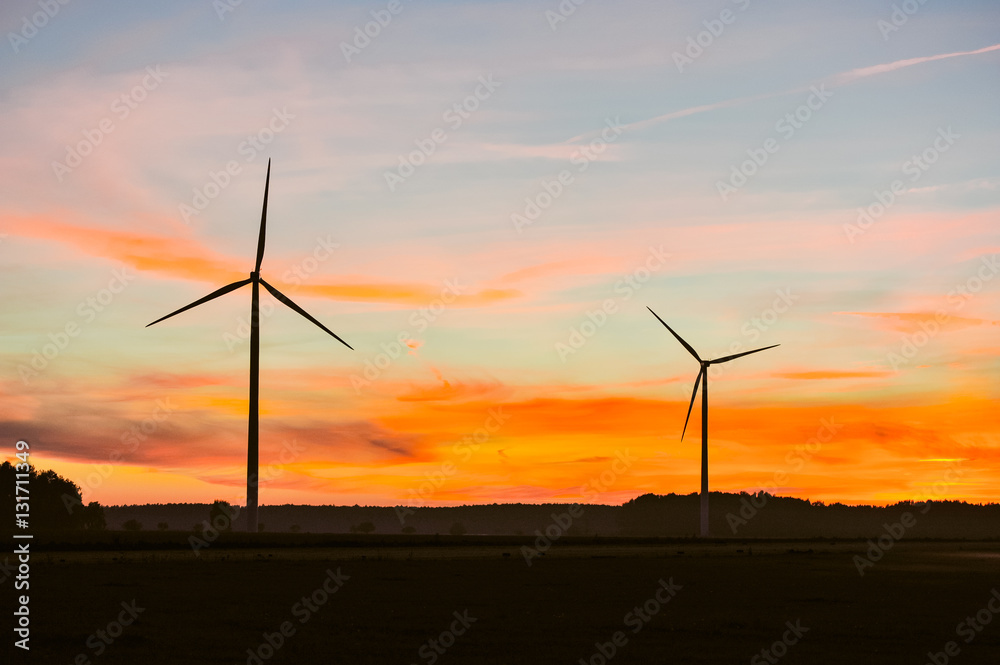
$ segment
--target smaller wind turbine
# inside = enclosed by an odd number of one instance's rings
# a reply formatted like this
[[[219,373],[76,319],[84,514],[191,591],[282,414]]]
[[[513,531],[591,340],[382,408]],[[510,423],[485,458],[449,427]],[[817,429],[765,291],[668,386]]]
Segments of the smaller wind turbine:
[[[724,363],[737,358],[778,346],[777,344],[719,358],[708,360],[703,360],[694,349],[651,309],[647,306],[649,310],[673,335],[700,364],[701,368],[694,384],[694,388],[681,439],[683,440],[696,396],[700,381],[702,388],[702,441],[701,464],[700,517],[700,533],[702,537],[709,537],[709,503],[708,480],[708,369],[710,365]]]

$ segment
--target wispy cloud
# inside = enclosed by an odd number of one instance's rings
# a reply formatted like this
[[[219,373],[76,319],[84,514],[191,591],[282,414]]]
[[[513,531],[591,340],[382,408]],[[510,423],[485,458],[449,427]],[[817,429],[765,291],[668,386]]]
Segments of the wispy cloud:
[[[900,60],[887,63],[854,69],[815,81],[808,84],[776,92],[751,95],[687,108],[625,125],[627,130],[638,130],[673,120],[720,109],[746,105],[760,100],[800,93],[809,90],[811,86],[825,84],[835,87],[849,84],[861,79],[892,72],[912,66],[945,59],[982,54],[1000,50],[1000,43],[975,50],[948,53]],[[596,133],[590,132],[568,139],[565,143],[575,143],[592,137]]]
[[[143,272],[217,285],[223,285],[246,277],[246,261],[212,251],[189,235],[171,236],[108,229],[71,224],[46,217],[8,218],[7,225],[13,234],[70,245],[89,255],[120,261]],[[440,285],[357,279],[334,281],[316,276],[310,282],[297,287],[296,293],[345,301],[386,303],[423,306],[441,296]],[[514,289],[485,288],[456,294],[450,307],[472,307],[519,297],[521,292]]]

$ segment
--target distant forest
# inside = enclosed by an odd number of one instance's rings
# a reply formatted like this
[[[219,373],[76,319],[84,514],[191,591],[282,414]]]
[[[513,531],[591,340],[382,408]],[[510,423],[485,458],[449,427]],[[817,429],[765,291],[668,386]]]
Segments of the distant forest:
[[[699,495],[645,494],[620,506],[589,504],[494,504],[441,507],[398,508],[373,506],[327,506],[293,505],[261,506],[259,517],[263,531],[274,532],[488,535],[535,535],[558,523],[564,536],[687,537],[698,533]],[[802,537],[869,538],[885,533],[885,525],[899,523],[906,512],[911,514],[913,526],[906,529],[908,538],[1000,538],[1000,504],[977,505],[954,501],[903,502],[884,507],[835,505],[770,495],[711,493],[711,533],[716,537]],[[117,529],[131,519],[151,528],[163,521],[173,530],[189,530],[209,518],[210,504],[158,504],[106,507],[108,528]],[[231,523],[233,530],[243,530],[239,513]]]
[[[560,535],[594,537],[689,537],[698,533],[699,495],[645,494],[618,506],[593,504],[490,504],[449,507],[412,507],[279,505],[259,507],[262,532],[493,535],[532,536],[558,530]],[[711,493],[711,533],[716,537],[795,537],[872,538],[885,533],[887,525],[905,524],[908,538],[1000,538],[1000,504],[972,504],[954,501],[902,502],[887,506],[847,506],[765,494],[739,494]],[[51,471],[31,470],[31,530],[88,530],[169,531],[244,530],[242,514],[224,502],[102,506],[95,502],[83,503],[79,487]],[[9,507],[14,503],[15,468],[5,461],[0,467],[0,493]]]

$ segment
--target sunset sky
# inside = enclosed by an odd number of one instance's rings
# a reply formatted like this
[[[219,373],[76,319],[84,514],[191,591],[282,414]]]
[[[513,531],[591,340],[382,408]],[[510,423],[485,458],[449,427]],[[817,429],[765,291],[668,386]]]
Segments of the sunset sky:
[[[700,424],[694,415],[683,443],[680,436],[698,365],[646,309],[649,305],[706,358],[781,344],[711,372],[710,482],[712,491],[768,491],[814,500],[880,504],[913,497],[1000,501],[1000,196],[1000,6],[992,0],[902,4],[887,1],[531,2],[264,2],[260,0],[57,4],[15,0],[2,4],[0,286],[4,292],[0,427],[8,460],[19,438],[31,442],[32,460],[81,484],[85,501],[113,503],[245,501],[249,288],[146,329],[146,324],[252,271],[267,161],[272,159],[267,250],[261,275],[356,348],[350,351],[265,293],[261,331],[261,503],[453,505],[484,502],[622,502],[646,492],[689,494],[699,488]],[[619,455],[632,460],[623,474],[611,470]]]

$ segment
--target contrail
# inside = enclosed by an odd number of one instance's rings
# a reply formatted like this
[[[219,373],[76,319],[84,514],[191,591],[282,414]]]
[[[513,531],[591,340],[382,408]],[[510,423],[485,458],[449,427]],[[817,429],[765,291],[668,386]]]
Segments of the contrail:
[[[893,71],[922,63],[962,56],[973,55],[1000,50],[1000,43],[976,50],[950,53],[900,60],[885,64],[855,69],[835,76],[829,83],[833,84],[840,84],[849,83],[862,78]]]
[[[719,109],[737,106],[764,99],[797,93],[809,90],[811,85],[825,85],[836,86],[848,84],[864,78],[894,71],[923,63],[963,56],[975,55],[1000,50],[1000,43],[976,50],[956,52],[901,60],[873,66],[858,68],[819,80],[813,83],[778,92],[753,95],[688,108],[624,125],[625,130],[641,129],[672,120]],[[569,139],[564,142],[570,144],[597,135],[597,132],[588,132]]]

